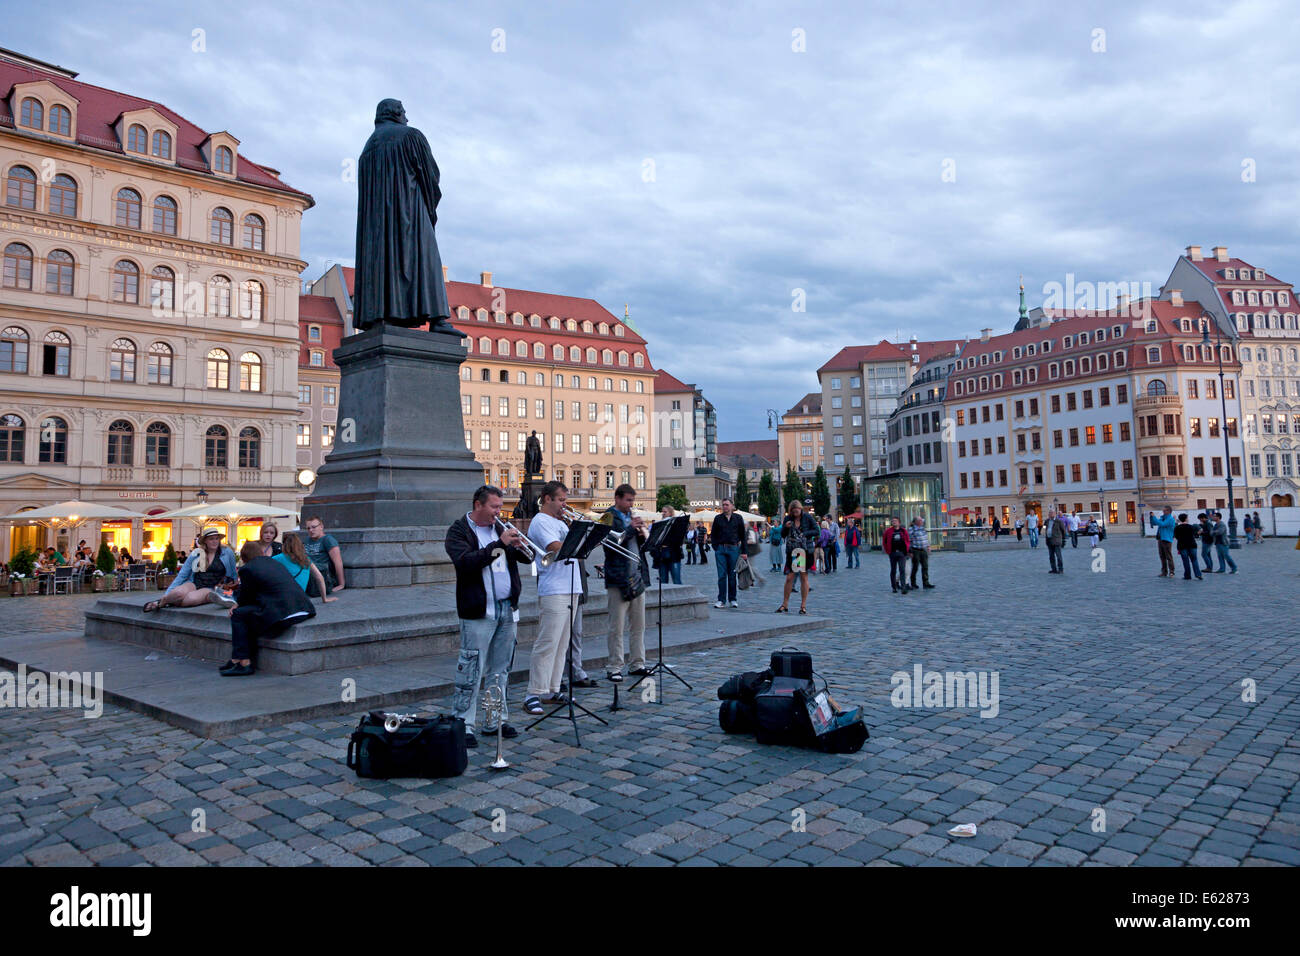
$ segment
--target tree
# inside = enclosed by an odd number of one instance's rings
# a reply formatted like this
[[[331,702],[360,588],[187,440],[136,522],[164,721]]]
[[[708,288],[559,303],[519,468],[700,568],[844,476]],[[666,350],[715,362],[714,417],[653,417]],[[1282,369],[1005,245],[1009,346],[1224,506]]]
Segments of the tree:
[[[783,491],[783,499],[786,506],[796,500],[802,502],[803,498],[803,484],[791,463],[787,460],[787,468]]]
[[[813,501],[812,507],[816,515],[823,516],[830,513],[831,496],[824,467],[819,465],[813,479],[812,497]]]
[[[839,489],[842,514],[849,515],[854,513],[858,510],[860,502],[856,490],[856,486],[847,465],[845,471],[841,478]]]
[[[680,513],[688,510],[689,504],[684,485],[671,484],[658,486],[656,500],[656,509],[660,510],[665,506],[670,506]]]
[[[168,572],[175,572],[177,569],[177,555],[171,542],[169,541],[166,547],[161,563],[162,570]]]
[[[758,501],[757,506],[761,514],[770,519],[774,519],[781,509],[780,495],[771,471],[765,469],[760,479],[758,491]]]
[[[96,556],[95,564],[97,569],[105,575],[114,574],[116,569],[116,563],[106,541],[102,541]]]
[[[733,501],[737,509],[746,510],[750,507],[750,492],[748,481],[747,473],[744,468],[740,468],[734,490]]]

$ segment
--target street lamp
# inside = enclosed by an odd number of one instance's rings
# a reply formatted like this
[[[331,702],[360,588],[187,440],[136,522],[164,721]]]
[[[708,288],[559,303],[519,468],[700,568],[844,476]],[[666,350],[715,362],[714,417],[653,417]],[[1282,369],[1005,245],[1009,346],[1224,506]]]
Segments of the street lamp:
[[[1211,324],[1215,326],[1216,334],[1215,350],[1218,363],[1219,393],[1221,401],[1222,416],[1221,421],[1225,449],[1224,464],[1227,481],[1229,516],[1229,549],[1240,549],[1241,545],[1237,537],[1237,523],[1233,498],[1233,481],[1231,469],[1231,459],[1227,424],[1225,382],[1222,355],[1222,332],[1214,318],[1207,312],[1203,312],[1201,319],[1203,326],[1202,347],[1211,345],[1209,330]]]
[[[768,426],[769,430],[773,430],[774,426],[782,424],[782,414],[773,409],[769,408],[766,411],[768,418]]]
[[[1099,522],[1104,532],[1108,517],[1106,508],[1106,504],[1104,496],[1104,486],[1099,486],[1098,491],[1101,509],[1101,517],[1103,519]]]
[[[196,498],[201,506],[207,503],[209,497],[209,493],[201,487],[196,494]]]

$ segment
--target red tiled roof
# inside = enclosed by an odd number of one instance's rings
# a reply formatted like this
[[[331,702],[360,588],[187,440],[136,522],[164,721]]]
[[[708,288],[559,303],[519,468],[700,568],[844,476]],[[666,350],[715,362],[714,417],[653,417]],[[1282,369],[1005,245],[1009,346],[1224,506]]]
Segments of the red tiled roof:
[[[721,442],[717,442],[717,451],[719,455],[739,456],[754,455],[772,461],[776,461],[779,455],[777,438],[760,440]]]
[[[1271,286],[1281,286],[1289,288],[1290,284],[1267,273],[1262,280],[1252,278],[1225,280],[1223,272],[1230,267],[1236,270],[1250,269],[1252,277],[1256,267],[1245,261],[1235,257],[1220,261],[1212,256],[1198,260],[1193,260],[1184,255],[1189,264],[1200,271],[1216,284],[1225,283],[1243,283],[1258,286],[1262,283]]]
[[[806,395],[785,412],[783,417],[792,416],[814,415],[821,414],[822,408],[822,392],[811,392]],[[803,411],[804,405],[808,408],[807,412]]]
[[[665,393],[688,392],[694,392],[692,386],[685,384],[664,370],[660,369],[656,372],[655,391],[656,395]]]
[[[955,353],[962,344],[962,340],[916,341],[916,353],[912,352],[910,343],[895,344],[883,339],[876,344],[869,346],[850,346],[842,349],[817,371],[820,372],[857,370],[864,362],[887,361],[899,361],[910,362],[913,354],[920,355],[920,362],[924,363],[937,356]]]
[[[299,295],[299,321],[306,320],[324,324],[336,324],[342,326],[343,321],[334,298],[330,296],[316,295]]]
[[[178,168],[207,173],[209,168],[199,149],[209,134],[161,103],[70,79],[63,75],[0,59],[0,94],[5,98],[0,103],[0,127],[15,128],[8,100],[15,84],[46,80],[76,99],[77,144],[128,156],[112,127],[123,112],[152,108],[176,125],[175,160]],[[236,180],[291,193],[312,200],[309,195],[286,184],[271,172],[239,154]]]
[[[337,368],[333,358],[333,350],[341,344],[343,329],[343,321],[334,298],[327,296],[299,295],[299,329],[300,347],[299,366],[304,369]],[[324,354],[324,366],[311,366],[310,357],[312,349],[321,349]],[[320,340],[314,341],[309,340],[309,328],[312,324],[320,326]]]

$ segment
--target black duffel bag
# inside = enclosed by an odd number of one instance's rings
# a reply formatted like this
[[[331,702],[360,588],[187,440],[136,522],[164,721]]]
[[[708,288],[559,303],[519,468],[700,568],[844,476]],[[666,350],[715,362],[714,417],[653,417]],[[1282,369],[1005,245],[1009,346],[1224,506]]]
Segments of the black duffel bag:
[[[736,700],[753,701],[755,697],[772,678],[773,674],[771,670],[765,670],[760,672],[746,672],[732,676],[720,686],[717,692],[718,699],[723,701]]]
[[[810,744],[814,735],[804,699],[813,697],[815,689],[812,681],[798,678],[775,676],[768,687],[759,692],[755,698],[756,737],[760,743],[791,743],[803,745]]]
[[[729,734],[744,733],[753,733],[756,727],[755,711],[754,704],[750,701],[738,699],[722,700],[719,710],[719,725],[724,732]]]
[[[464,719],[447,715],[426,718],[418,717],[403,722],[392,733],[384,728],[385,712],[372,711],[361,718],[358,727],[351,735],[347,753],[347,766],[355,771],[360,778],[442,778],[461,775],[467,766]]]

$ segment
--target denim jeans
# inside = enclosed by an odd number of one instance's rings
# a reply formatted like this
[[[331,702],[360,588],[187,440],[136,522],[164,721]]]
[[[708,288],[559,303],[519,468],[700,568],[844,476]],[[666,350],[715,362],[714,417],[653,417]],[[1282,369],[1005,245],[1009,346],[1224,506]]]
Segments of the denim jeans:
[[[715,563],[717,567],[718,589],[718,601],[726,602],[737,600],[737,576],[736,571],[740,553],[739,545],[723,545],[715,548]]]
[[[1213,571],[1212,546],[1211,542],[1202,541],[1200,548],[1201,557],[1204,563],[1206,571]]]
[[[461,647],[458,660],[453,695],[453,714],[464,719],[467,732],[475,730],[481,678],[500,689],[503,703],[500,721],[505,722],[508,716],[505,701],[507,680],[514,656],[517,629],[513,617],[514,610],[508,600],[497,600],[495,604],[495,614],[477,619],[460,619]]]
[[[780,542],[770,545],[769,549],[770,553],[770,560],[772,568],[778,568],[783,565],[784,557],[783,549]]]
[[[1028,531],[1029,540],[1032,548],[1037,548],[1038,545],[1039,535],[1038,529],[1034,528],[1030,528]]]
[[[1225,564],[1229,566],[1236,572],[1237,566],[1230,554],[1229,545],[1215,542],[1214,547],[1219,559],[1219,571],[1225,571]]]
[[[658,569],[659,582],[664,583],[669,583],[670,577],[673,584],[682,584],[681,573],[681,561],[669,563],[661,563]]]
[[[855,568],[860,566],[859,548],[856,546],[846,546],[846,568]]]
[[[1202,577],[1201,569],[1198,563],[1196,550],[1194,549],[1180,549],[1179,554],[1182,561],[1185,579],[1194,575],[1198,579]]]

